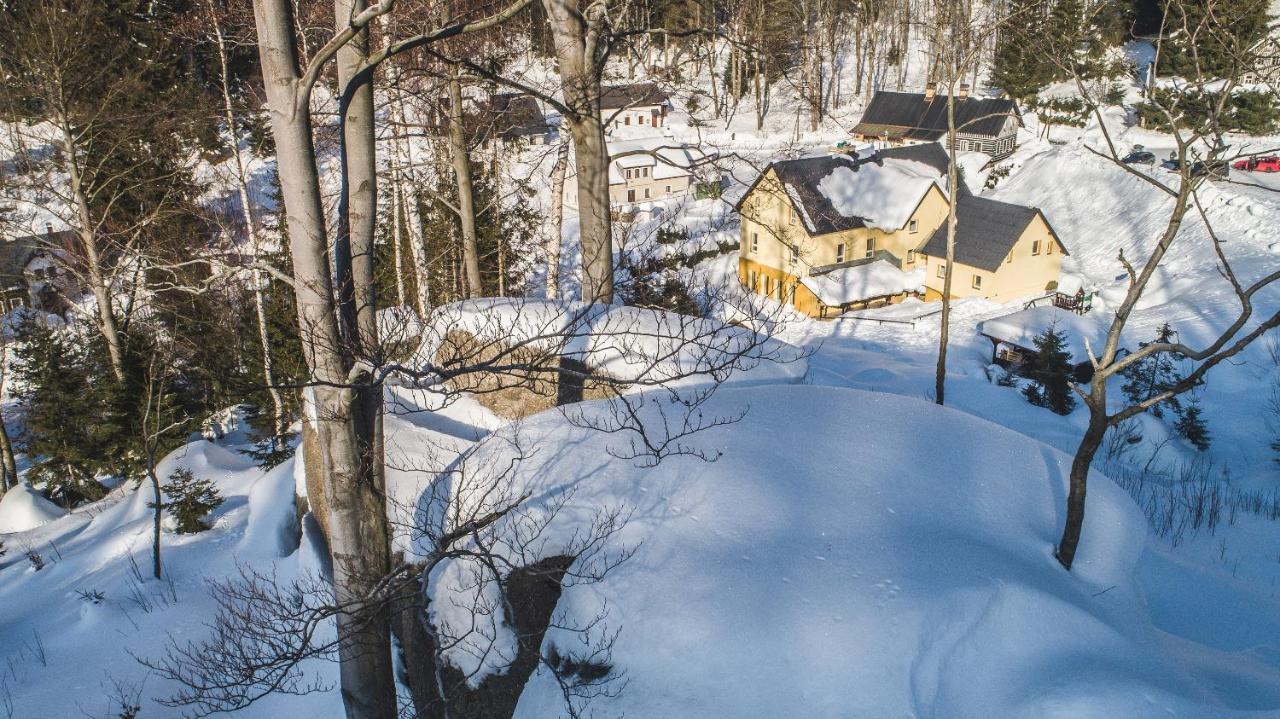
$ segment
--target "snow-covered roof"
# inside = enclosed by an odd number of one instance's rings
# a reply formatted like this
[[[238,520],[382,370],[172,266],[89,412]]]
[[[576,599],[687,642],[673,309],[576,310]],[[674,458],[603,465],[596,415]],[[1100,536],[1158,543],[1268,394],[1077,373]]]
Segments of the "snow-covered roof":
[[[621,170],[631,168],[650,167],[653,179],[666,179],[690,176],[694,166],[706,159],[706,155],[698,148],[681,144],[667,137],[657,136],[610,142],[607,147],[611,160],[609,171],[609,184],[622,184],[626,181]]]
[[[801,283],[818,297],[825,305],[834,307],[878,297],[894,295],[917,288],[924,282],[923,269],[918,269],[905,272],[888,261],[878,260],[853,267],[842,268],[814,276],[801,277]]]
[[[880,162],[868,162],[835,168],[818,182],[817,189],[830,203],[833,208],[843,216],[860,218],[867,227],[888,231],[895,231],[904,227],[914,211],[931,187],[936,186],[945,191],[945,178],[929,165],[911,160],[884,159]]]
[[[1050,305],[1026,309],[979,323],[977,332],[992,338],[1027,349],[1034,348],[1034,338],[1052,327],[1065,335],[1066,349],[1070,352],[1072,361],[1077,364],[1089,361],[1089,349],[1096,355],[1102,352],[1105,342],[1111,316],[1100,312],[1082,315]]]
[[[886,149],[866,157],[843,153],[778,161],[771,164],[741,198],[737,206],[739,212],[743,211],[743,203],[771,170],[776,175],[790,201],[802,218],[809,234],[818,235],[864,227],[898,230],[903,226],[931,186],[937,186],[945,195],[948,154],[937,143]],[[967,196],[970,192],[961,180],[958,190],[960,196]]]

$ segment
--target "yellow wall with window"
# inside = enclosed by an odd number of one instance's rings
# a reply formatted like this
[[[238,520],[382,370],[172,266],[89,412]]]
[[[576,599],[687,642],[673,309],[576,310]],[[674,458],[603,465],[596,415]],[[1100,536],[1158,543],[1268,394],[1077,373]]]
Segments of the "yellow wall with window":
[[[1043,294],[1056,288],[1060,277],[1063,248],[1054,237],[1042,215],[1037,213],[997,270],[993,272],[958,263],[953,273],[951,292],[952,298],[983,297],[999,302],[1006,302],[1018,298]],[[944,258],[926,257],[926,300],[936,300],[942,296]]]

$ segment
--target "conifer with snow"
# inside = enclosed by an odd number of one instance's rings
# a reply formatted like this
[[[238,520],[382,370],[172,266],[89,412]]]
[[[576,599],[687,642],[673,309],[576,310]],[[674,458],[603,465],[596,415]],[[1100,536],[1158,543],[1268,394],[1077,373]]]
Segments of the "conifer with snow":
[[[1047,408],[1061,415],[1069,414],[1076,407],[1076,400],[1069,388],[1073,369],[1070,359],[1071,355],[1066,348],[1066,334],[1051,326],[1034,338],[1035,352],[1024,367],[1024,374],[1033,381],[1023,389],[1024,396],[1034,405]]]

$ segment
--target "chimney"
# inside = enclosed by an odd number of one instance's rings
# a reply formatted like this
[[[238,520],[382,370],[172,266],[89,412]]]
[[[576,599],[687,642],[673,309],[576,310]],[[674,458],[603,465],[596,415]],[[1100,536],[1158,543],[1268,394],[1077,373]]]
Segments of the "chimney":
[[[924,100],[928,102],[932,101],[936,95],[937,83],[931,82],[926,85],[924,96]]]
[[[961,99],[966,99],[969,95],[970,86],[967,84],[960,84],[959,88],[958,97]]]

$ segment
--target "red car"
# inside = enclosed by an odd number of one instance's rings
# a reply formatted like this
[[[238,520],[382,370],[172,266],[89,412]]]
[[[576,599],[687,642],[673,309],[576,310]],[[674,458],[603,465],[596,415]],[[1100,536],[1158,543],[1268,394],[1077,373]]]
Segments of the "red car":
[[[1247,158],[1237,161],[1232,165],[1236,169],[1249,171],[1266,172],[1280,172],[1280,157],[1276,156],[1258,156]]]

